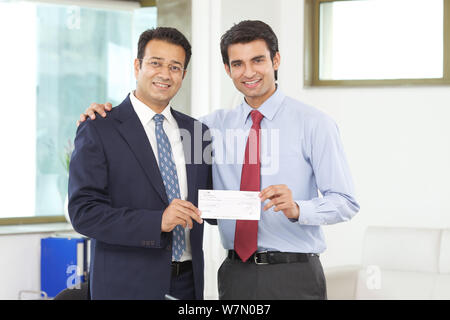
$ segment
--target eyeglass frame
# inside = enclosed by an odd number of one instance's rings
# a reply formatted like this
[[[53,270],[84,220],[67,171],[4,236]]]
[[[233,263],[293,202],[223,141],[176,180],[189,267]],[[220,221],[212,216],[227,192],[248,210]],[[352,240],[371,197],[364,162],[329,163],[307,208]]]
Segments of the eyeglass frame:
[[[186,71],[186,70],[183,65],[178,66],[178,63],[172,64],[174,63],[161,62],[157,59],[153,58],[138,58],[138,59],[141,63],[144,62],[150,67],[154,69],[158,69],[163,66],[167,66],[169,70],[169,72],[176,74],[181,74]],[[170,68],[174,66],[178,67],[180,68],[180,72],[175,72]],[[156,62],[160,65],[158,66],[151,65],[151,63],[149,62]]]

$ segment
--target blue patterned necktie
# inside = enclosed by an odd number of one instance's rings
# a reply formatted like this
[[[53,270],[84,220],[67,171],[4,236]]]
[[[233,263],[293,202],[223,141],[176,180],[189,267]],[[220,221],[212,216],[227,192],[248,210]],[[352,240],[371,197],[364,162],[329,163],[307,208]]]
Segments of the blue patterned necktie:
[[[169,140],[163,128],[164,115],[159,114],[155,114],[153,118],[155,122],[155,132],[157,144],[158,155],[160,172],[162,177],[169,203],[170,204],[173,199],[181,199],[177,173]],[[185,235],[184,228],[178,224],[173,230],[172,257],[173,261],[179,261],[186,247],[185,240]]]

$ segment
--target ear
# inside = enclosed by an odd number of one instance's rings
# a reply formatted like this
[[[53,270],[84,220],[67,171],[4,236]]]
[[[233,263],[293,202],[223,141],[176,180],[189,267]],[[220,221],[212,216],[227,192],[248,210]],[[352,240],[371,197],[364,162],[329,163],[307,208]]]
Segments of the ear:
[[[228,64],[224,64],[225,70],[229,77],[231,78],[231,72],[230,68]]]
[[[187,70],[184,70],[183,72],[182,79],[184,80],[185,75],[186,77]]]
[[[141,68],[141,63],[140,63],[141,61],[140,60],[136,58],[134,61],[134,70],[135,78],[137,79],[139,73]]]
[[[281,58],[279,52],[276,52],[276,53],[273,58],[273,66],[274,70],[278,70],[279,67],[281,62]]]

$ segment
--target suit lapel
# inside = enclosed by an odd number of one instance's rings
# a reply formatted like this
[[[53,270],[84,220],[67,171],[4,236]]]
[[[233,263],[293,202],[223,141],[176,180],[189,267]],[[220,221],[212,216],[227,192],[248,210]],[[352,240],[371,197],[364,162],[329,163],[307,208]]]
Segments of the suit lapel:
[[[194,131],[194,121],[180,113],[172,109],[171,108],[171,112],[177,122],[178,126],[180,130],[183,147],[185,158],[187,179],[188,191],[188,196],[187,200],[194,203],[195,196],[195,192],[197,192],[196,182],[197,178],[196,175],[197,167],[194,161],[195,139],[201,139],[201,129],[200,132],[200,136],[196,136]],[[197,142],[202,146],[201,141]]]
[[[118,125],[118,130],[122,136],[127,142],[130,148],[135,155],[143,170],[162,200],[168,205],[168,200],[160,171],[151,146],[142,124],[139,119],[132,106],[129,97],[127,97],[118,108],[115,118],[120,122]]]

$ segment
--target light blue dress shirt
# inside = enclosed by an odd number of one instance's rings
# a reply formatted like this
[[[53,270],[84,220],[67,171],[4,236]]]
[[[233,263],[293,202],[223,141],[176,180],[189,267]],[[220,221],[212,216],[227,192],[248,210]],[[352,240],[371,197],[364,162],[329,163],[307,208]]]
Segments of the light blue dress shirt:
[[[289,220],[282,211],[274,212],[272,208],[263,212],[263,207],[269,200],[265,201],[261,208],[261,218],[258,224],[258,251],[268,251],[320,253],[327,249],[321,225],[328,225],[350,220],[359,210],[359,206],[355,199],[353,182],[344,152],[337,125],[329,116],[315,108],[284,95],[278,86],[275,93],[257,109],[265,116],[261,122],[261,190],[271,185],[286,184],[292,192],[293,198],[300,207],[300,216],[298,221]],[[249,130],[252,124],[250,113],[252,109],[245,100],[233,110],[219,110],[201,119],[210,129],[213,137],[213,188],[219,190],[239,190],[244,153]],[[223,246],[229,250],[234,248],[235,220],[219,219],[218,226]]]

